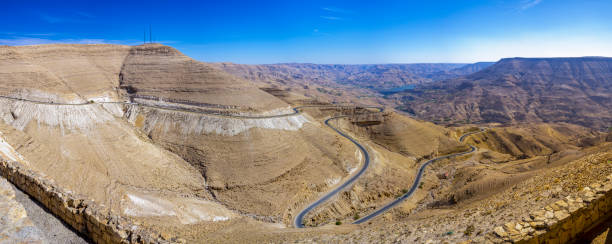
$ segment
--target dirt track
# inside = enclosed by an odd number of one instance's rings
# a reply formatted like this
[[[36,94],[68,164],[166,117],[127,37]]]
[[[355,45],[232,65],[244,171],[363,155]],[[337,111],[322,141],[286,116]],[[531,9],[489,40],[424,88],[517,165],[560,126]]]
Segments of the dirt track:
[[[48,243],[67,244],[73,244],[90,243],[75,232],[60,220],[43,208],[40,204],[17,188],[13,186],[15,193],[15,200],[21,204],[25,209],[29,217],[36,227],[41,230]]]

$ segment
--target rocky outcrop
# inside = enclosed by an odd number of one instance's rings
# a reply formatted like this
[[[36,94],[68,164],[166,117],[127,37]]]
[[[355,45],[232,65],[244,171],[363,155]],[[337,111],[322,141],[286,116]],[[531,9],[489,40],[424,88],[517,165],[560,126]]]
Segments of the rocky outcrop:
[[[16,201],[15,200],[15,192],[9,182],[2,178],[0,178],[0,243],[46,243],[40,230],[33,225],[26,212],[23,206]]]
[[[382,112],[377,112],[379,113],[373,113],[355,114],[350,117],[350,122],[360,126],[376,125],[380,124],[384,121],[384,117]]]
[[[602,221],[612,216],[612,175],[610,175],[604,183],[594,183],[587,187],[585,187],[579,192],[550,204],[541,209],[531,212],[530,217],[516,222],[509,222],[501,226],[496,226],[488,239],[495,243],[499,243],[506,241],[517,243],[567,243],[575,239]]]

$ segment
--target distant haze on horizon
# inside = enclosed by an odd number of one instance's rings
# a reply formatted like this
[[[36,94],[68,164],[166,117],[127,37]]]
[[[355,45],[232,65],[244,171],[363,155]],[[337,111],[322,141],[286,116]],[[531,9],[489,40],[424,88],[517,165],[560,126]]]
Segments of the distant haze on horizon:
[[[484,61],[497,61],[502,58],[515,57],[557,57],[612,56],[612,1],[529,0],[457,1],[328,1],[318,0],[305,2],[285,1],[195,1],[191,2],[161,1],[132,2],[124,1],[91,2],[83,1],[63,1],[59,3],[44,1],[32,1],[26,2],[10,0],[3,3],[3,13],[0,17],[0,45],[24,45],[58,43],[105,43],[134,45],[141,44],[150,23],[155,41],[175,47],[187,55],[205,62],[226,62],[250,64],[292,63],[343,64],[428,63],[470,63]]]

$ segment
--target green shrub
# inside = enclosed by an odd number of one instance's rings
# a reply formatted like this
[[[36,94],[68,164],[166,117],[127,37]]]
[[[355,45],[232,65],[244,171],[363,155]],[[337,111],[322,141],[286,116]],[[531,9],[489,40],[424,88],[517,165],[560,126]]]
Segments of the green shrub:
[[[335,225],[336,223],[336,225],[340,225],[343,223],[340,221],[336,221]]]
[[[464,234],[466,236],[471,236],[474,231],[475,231],[475,227],[472,225],[470,225],[465,229]]]

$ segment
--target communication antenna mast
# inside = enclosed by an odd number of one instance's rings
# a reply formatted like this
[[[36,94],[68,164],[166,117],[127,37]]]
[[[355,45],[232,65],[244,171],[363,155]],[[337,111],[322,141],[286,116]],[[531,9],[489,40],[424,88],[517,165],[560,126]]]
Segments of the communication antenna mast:
[[[152,43],[152,27],[150,23],[150,25],[149,28],[150,26],[149,30],[150,34],[149,32],[150,35],[149,42]]]

